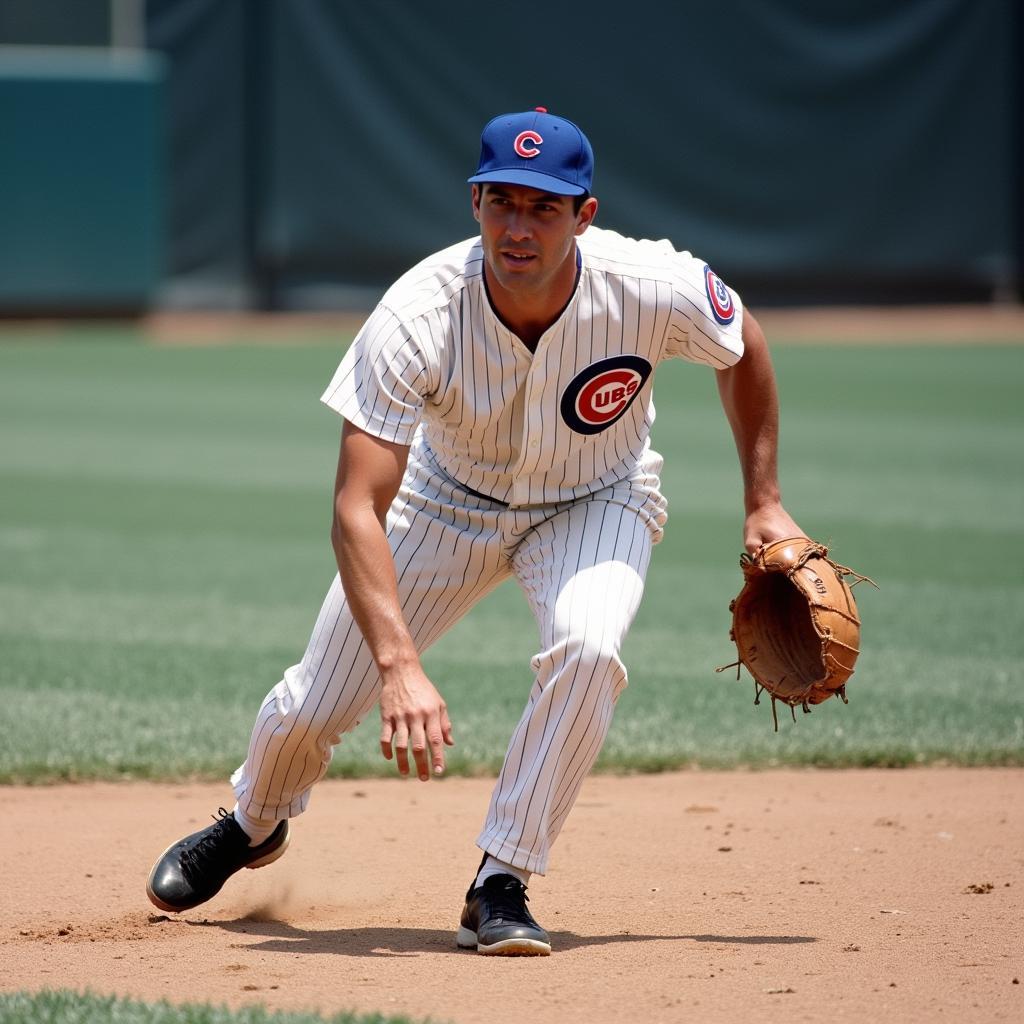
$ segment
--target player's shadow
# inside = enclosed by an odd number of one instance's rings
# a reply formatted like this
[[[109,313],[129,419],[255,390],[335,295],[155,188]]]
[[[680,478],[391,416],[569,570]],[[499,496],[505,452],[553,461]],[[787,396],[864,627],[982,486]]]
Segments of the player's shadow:
[[[395,926],[316,930],[298,928],[283,922],[261,921],[243,918],[229,921],[187,921],[190,926],[218,928],[231,932],[266,937],[246,948],[263,952],[279,952],[297,954],[332,954],[345,956],[396,957],[454,950],[454,929],[432,929]],[[795,944],[816,942],[817,938],[801,935],[748,935],[736,936],[709,934],[654,935],[627,933],[604,935],[580,935],[565,931],[550,932],[555,952],[592,946],[642,942],[684,941],[727,944]]]

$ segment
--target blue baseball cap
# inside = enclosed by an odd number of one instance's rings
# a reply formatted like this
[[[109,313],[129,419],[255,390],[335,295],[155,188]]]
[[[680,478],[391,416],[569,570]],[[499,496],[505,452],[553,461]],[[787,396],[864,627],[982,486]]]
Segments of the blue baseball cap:
[[[549,114],[545,107],[537,107],[534,111],[499,115],[486,124],[481,136],[481,154],[477,172],[468,179],[469,183],[491,182],[521,185],[560,195],[581,195],[591,191],[594,159],[591,144],[579,127],[569,120]]]

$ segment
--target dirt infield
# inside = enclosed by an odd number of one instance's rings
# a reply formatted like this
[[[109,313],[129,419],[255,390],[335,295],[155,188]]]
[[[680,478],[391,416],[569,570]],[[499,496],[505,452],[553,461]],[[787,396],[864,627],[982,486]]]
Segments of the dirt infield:
[[[552,874],[531,886],[532,910],[553,934],[555,953],[546,959],[490,959],[454,950],[454,932],[465,886],[478,857],[472,842],[491,788],[488,780],[326,782],[318,787],[309,813],[295,821],[292,848],[277,864],[239,876],[206,907],[171,919],[150,906],[144,894],[146,873],[159,851],[231,798],[225,786],[124,784],[2,789],[4,835],[0,850],[0,990],[75,987],[152,999],[266,1004],[270,1009],[376,1010],[462,1024],[782,1020],[994,1021],[1024,1019],[1024,770],[919,769],[904,771],[701,772],[589,779],[556,850]]]

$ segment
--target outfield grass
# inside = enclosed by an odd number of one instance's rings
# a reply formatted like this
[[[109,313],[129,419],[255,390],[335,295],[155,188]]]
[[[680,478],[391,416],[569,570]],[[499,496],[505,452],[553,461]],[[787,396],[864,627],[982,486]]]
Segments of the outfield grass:
[[[301,653],[333,568],[327,532],[340,421],[316,401],[341,352],[326,346],[151,348],[124,331],[114,338],[96,332],[48,341],[7,339],[0,346],[0,693],[8,725],[0,742],[0,782],[135,777],[223,777],[243,758],[252,719],[265,692]],[[1019,555],[1024,533],[1024,347],[864,348],[776,348],[783,407],[782,480],[788,508],[810,534],[833,541],[836,558],[874,576],[882,590],[860,587],[864,650],[845,707],[835,700],[773,733],[768,708],[752,708],[753,685],[712,669],[732,660],[727,605],[740,583],[741,504],[736,458],[709,370],[679,363],[658,370],[655,444],[668,457],[663,483],[672,508],[667,537],[655,553],[644,604],[624,650],[631,677],[599,764],[606,769],[783,764],[894,765],[940,760],[969,764],[1024,764],[1024,572]],[[440,642],[425,662],[450,704],[457,741],[450,763],[456,772],[494,771],[527,693],[536,630],[518,589],[507,583]],[[340,747],[332,771],[352,775],[394,772],[376,753],[374,716]]]
[[[237,1010],[203,1004],[189,1004],[174,1006],[165,1002],[150,1004],[108,996],[76,993],[64,990],[53,990],[34,994],[20,993],[0,993],[0,1024],[410,1024],[409,1018],[376,1014],[341,1013],[327,1017],[312,1013],[273,1012],[259,1007],[249,1007]]]

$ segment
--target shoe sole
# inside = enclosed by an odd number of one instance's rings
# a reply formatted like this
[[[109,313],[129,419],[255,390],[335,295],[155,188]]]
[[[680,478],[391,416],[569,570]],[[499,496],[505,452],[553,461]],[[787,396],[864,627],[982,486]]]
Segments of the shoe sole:
[[[155,893],[152,887],[154,876],[158,867],[168,853],[177,845],[178,840],[169,846],[157,859],[147,881],[146,891],[149,899],[157,908],[174,914],[198,907],[209,900],[205,900],[186,906],[175,906],[162,901]],[[256,869],[272,863],[281,857],[286,851],[290,842],[290,828],[286,830],[283,840],[278,847],[256,860],[243,866],[248,869]]]
[[[542,941],[522,938],[514,938],[500,941],[487,945],[480,944],[477,937],[477,933],[461,925],[456,936],[457,946],[462,949],[474,949],[481,955],[516,956],[546,956],[551,954],[551,945]]]

